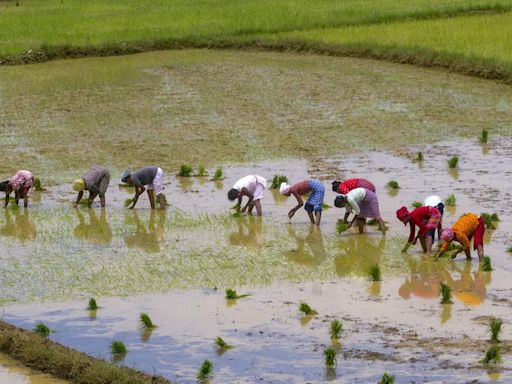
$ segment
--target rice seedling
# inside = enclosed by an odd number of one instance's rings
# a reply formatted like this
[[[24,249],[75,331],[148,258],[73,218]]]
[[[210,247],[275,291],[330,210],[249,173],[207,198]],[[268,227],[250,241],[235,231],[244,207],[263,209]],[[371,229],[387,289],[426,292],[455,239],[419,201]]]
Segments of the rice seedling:
[[[125,208],[130,206],[133,202],[134,199],[133,198],[129,198],[125,200],[124,205]]]
[[[483,359],[480,362],[484,364],[494,363],[498,363],[502,361],[500,347],[496,345],[493,345],[487,350],[485,355]]]
[[[488,134],[489,132],[485,127],[482,131],[480,139],[480,143],[484,144],[488,142]]]
[[[491,341],[496,343],[500,342],[499,340],[499,336],[501,332],[502,328],[502,320],[498,318],[493,318],[490,323]]]
[[[325,203],[322,203],[322,209],[327,209],[331,208],[331,206]]]
[[[278,174],[274,175],[271,186],[272,189],[276,189],[279,188],[282,182],[288,182],[288,180],[287,176],[283,175],[276,175]]]
[[[222,180],[224,177],[223,170],[220,166],[219,168],[217,168],[212,179],[212,180],[216,181],[217,180]]]
[[[375,219],[372,219],[368,221],[367,224],[367,225],[374,226],[372,225],[377,225],[378,223],[379,222]]]
[[[234,300],[242,298],[249,296],[249,294],[245,294],[239,295],[237,294],[236,290],[228,289],[227,288],[225,292],[226,294],[226,299],[230,300]]]
[[[336,227],[336,231],[339,233],[341,233],[349,229],[349,225],[342,220],[341,219],[337,221]]]
[[[376,281],[381,281],[381,271],[379,265],[376,264],[371,267],[370,268],[369,273],[371,281],[378,282]]]
[[[318,314],[318,312],[310,307],[307,303],[303,302],[301,302],[299,306],[299,310],[306,315],[314,315]]]
[[[382,377],[378,384],[391,384],[395,383],[395,376],[391,375],[385,372]]]
[[[114,340],[111,344],[110,346],[111,348],[111,354],[116,355],[122,355],[127,353],[129,351],[128,350],[124,344],[124,343],[118,340]]]
[[[38,177],[37,176],[34,180],[34,187],[35,191],[46,191],[46,188],[42,187],[41,179]]]
[[[91,298],[88,303],[88,305],[86,309],[90,311],[95,310],[96,310],[100,307],[97,304],[96,300],[93,298]]]
[[[205,167],[204,165],[200,165],[198,168],[198,170],[196,176],[201,177],[207,176],[207,172]]]
[[[233,346],[226,343],[221,337],[217,337],[215,340],[215,344],[221,349],[229,349],[233,348]]]
[[[150,317],[147,313],[143,312],[144,313],[140,313],[140,321],[139,319],[140,325],[141,327],[147,329],[151,328],[155,328],[156,326],[152,321]]]
[[[445,204],[448,206],[455,206],[456,204],[456,198],[454,194],[450,194],[445,200]]]
[[[485,272],[489,272],[493,270],[491,263],[491,260],[489,256],[484,256],[482,264],[482,270]]]
[[[392,189],[398,189],[400,188],[398,182],[396,180],[392,180],[387,183],[387,187],[391,188]]]
[[[336,320],[331,321],[330,328],[330,335],[331,339],[335,339],[338,340],[341,336],[341,334],[343,330],[343,326],[341,321],[336,319]]]
[[[482,213],[481,216],[484,221],[485,225],[486,228],[491,229],[496,229],[496,223],[500,221],[500,220],[497,214],[495,213],[491,214],[487,213]]]
[[[459,158],[458,156],[454,156],[448,160],[448,167],[452,169],[457,168],[459,160]]]
[[[177,176],[184,177],[190,177],[193,171],[193,169],[190,165],[186,164],[182,164],[178,173]]]
[[[451,288],[447,285],[443,283],[441,283],[440,288],[441,304],[450,304],[454,303],[451,301]]]
[[[423,161],[424,159],[423,153],[421,151],[417,153],[416,161],[417,160],[419,162]]]
[[[508,252],[506,253],[512,253],[512,247],[508,247],[506,251]]]
[[[411,205],[413,206],[411,207],[417,208],[421,207],[423,205],[422,203],[418,201],[414,201]]]
[[[211,378],[213,374],[213,363],[205,358],[198,372],[196,377],[201,381],[204,381]]]
[[[332,348],[328,347],[330,348],[326,348],[323,352],[325,360],[325,365],[331,367],[336,365],[337,364],[336,355],[336,351]]]
[[[49,327],[42,323],[38,323],[33,329],[33,332],[43,337],[48,337],[52,331],[51,330]]]

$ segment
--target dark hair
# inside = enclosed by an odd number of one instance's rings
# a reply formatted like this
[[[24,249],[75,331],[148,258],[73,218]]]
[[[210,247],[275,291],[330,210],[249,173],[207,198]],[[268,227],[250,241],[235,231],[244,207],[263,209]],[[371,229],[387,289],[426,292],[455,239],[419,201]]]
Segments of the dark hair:
[[[228,199],[232,201],[233,200],[234,200],[238,197],[239,191],[236,189],[233,188],[229,190],[228,195]]]
[[[6,189],[9,184],[9,180],[1,182],[0,183],[0,191],[6,191]]]
[[[436,208],[438,209],[442,216],[444,213],[444,208],[445,206],[442,202],[438,204]]]
[[[332,184],[332,189],[334,192],[338,192],[339,187],[341,183],[342,182],[337,181],[333,181]]]
[[[343,207],[342,206],[342,203],[346,201],[346,197],[345,196],[337,195],[334,201],[334,205],[339,208]]]

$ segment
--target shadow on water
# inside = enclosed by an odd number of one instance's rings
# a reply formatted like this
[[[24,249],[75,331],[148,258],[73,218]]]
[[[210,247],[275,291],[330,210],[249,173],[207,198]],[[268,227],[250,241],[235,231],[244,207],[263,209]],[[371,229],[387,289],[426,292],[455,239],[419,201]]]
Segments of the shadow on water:
[[[14,210],[6,209],[4,211],[5,224],[0,229],[0,235],[8,237],[12,237],[23,242],[35,240],[37,236],[36,226],[30,217],[29,209],[21,209]]]
[[[107,220],[107,216],[106,209],[102,209],[101,208],[99,218],[95,209],[89,208],[87,209],[88,221],[80,209],[76,209],[76,215],[80,223],[74,228],[74,236],[79,239],[83,240],[96,245],[109,244],[112,240],[113,237],[111,228]]]
[[[140,218],[137,210],[133,210],[126,213],[125,219],[125,223],[129,229],[129,234],[124,237],[124,240],[128,248],[137,248],[146,252],[151,253],[160,252],[164,239],[164,235],[166,215],[166,211],[154,210],[150,210],[148,222],[144,223]]]

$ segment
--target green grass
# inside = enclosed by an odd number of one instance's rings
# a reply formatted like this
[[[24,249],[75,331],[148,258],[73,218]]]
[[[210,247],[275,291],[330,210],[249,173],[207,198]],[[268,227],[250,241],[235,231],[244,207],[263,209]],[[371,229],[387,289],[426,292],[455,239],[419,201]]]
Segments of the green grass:
[[[503,322],[501,319],[497,318],[493,318],[490,323],[491,342],[498,343],[499,341],[499,336],[502,330],[502,326]]]
[[[440,303],[443,304],[453,304],[452,300],[451,299],[451,288],[447,285],[443,283],[441,283],[440,288],[440,293],[441,299]]]
[[[378,384],[394,384],[395,382],[395,376],[389,374],[385,372],[382,377]]]
[[[485,127],[482,131],[480,138],[480,143],[485,144],[488,142],[488,136],[489,132]]]
[[[239,295],[237,294],[236,290],[231,289],[227,288],[225,292],[226,293],[225,295],[226,299],[230,300],[234,300],[242,298],[249,296],[249,294],[245,294]]]
[[[377,282],[382,280],[381,273],[381,271],[379,265],[375,264],[376,265],[371,266],[369,270],[369,274],[371,281]]]
[[[303,302],[301,302],[299,306],[299,311],[305,314],[306,315],[317,315],[318,313],[317,311],[310,307],[307,303]]]
[[[196,377],[201,381],[205,381],[209,379],[213,376],[213,363],[209,360],[205,359],[202,364],[198,372]]]
[[[481,361],[481,363],[485,364],[494,363],[500,363],[502,360],[500,347],[496,345],[494,345],[488,348],[484,357]]]
[[[217,337],[215,340],[215,344],[221,349],[229,349],[233,348],[233,346],[229,344],[226,343],[221,337]]]
[[[484,272],[488,272],[493,270],[491,263],[491,260],[489,256],[484,256],[482,264],[482,269]]]
[[[141,327],[147,329],[156,328],[156,326],[152,321],[150,317],[147,313],[140,313],[140,317],[139,322]]]
[[[325,361],[325,365],[329,367],[335,366],[337,363],[336,355],[336,351],[332,348],[329,347],[324,350],[323,353]]]
[[[88,305],[86,309],[91,311],[96,310],[99,308],[99,307],[95,299],[93,298],[91,298],[88,303]]]
[[[336,319],[336,320],[331,321],[330,326],[330,331],[329,331],[331,339],[333,339],[338,340],[341,336],[341,334],[343,330],[343,325],[341,321]]]
[[[128,350],[124,344],[124,343],[118,340],[113,340],[110,346],[111,348],[111,354],[116,355],[123,355],[127,353],[129,351]]]
[[[50,328],[44,324],[43,323],[39,323],[34,327],[33,332],[41,336],[45,337],[49,337],[50,333],[52,332]]]
[[[273,180],[272,178],[271,188],[274,189],[278,189],[280,186],[282,182],[288,182],[288,177],[284,175],[274,175]]]
[[[398,182],[394,180],[392,180],[387,183],[387,187],[388,187],[392,189],[398,189],[400,188]]]
[[[217,168],[212,179],[212,180],[216,181],[218,180],[222,180],[224,177],[223,169],[220,167],[218,168]]]
[[[450,206],[451,207],[456,205],[456,198],[454,194],[450,194],[445,200],[445,202],[446,206]]]
[[[191,166],[187,164],[182,164],[178,173],[177,176],[184,177],[190,177],[192,174],[193,170],[192,166]]]
[[[449,168],[453,169],[458,167],[459,157],[457,156],[453,156],[447,161],[448,163]]]

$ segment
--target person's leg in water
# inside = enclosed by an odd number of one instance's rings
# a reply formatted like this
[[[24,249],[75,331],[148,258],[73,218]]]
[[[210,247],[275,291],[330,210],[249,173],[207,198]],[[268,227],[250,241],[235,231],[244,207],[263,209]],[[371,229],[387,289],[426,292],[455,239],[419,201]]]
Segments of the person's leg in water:
[[[419,238],[420,243],[423,250],[423,252],[427,253],[428,251],[427,237],[425,236],[423,236]]]
[[[165,197],[163,193],[160,193],[158,196],[160,207],[161,210],[165,210],[166,206],[166,204]]]
[[[365,218],[358,218],[357,221],[357,223],[360,235],[361,234],[365,233],[364,232]]]
[[[314,208],[311,204],[306,202],[306,203],[304,206],[304,208],[308,214],[310,221],[313,224],[315,224],[315,220],[313,212]]]
[[[322,212],[321,210],[317,210],[315,213],[316,219],[316,225],[318,226],[320,225]]]
[[[253,202],[253,206],[257,207],[256,208],[257,216],[262,216],[262,208],[260,200],[259,199]]]

